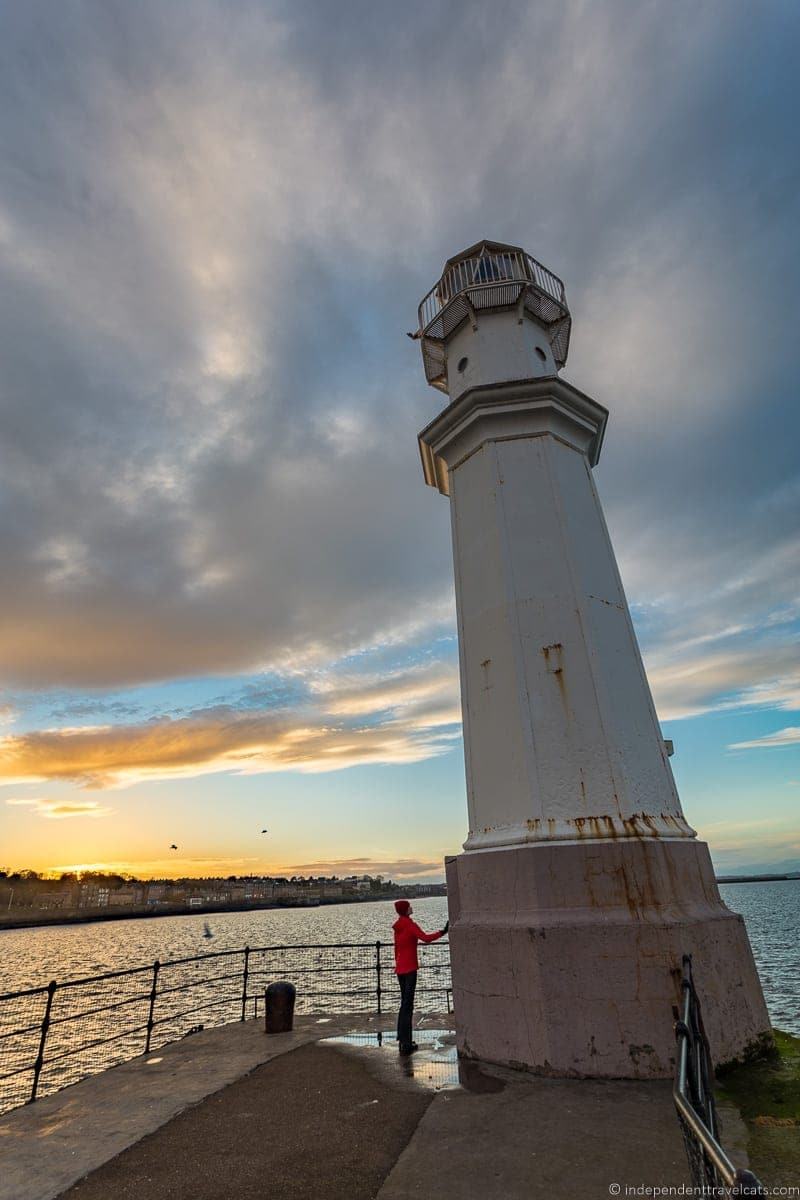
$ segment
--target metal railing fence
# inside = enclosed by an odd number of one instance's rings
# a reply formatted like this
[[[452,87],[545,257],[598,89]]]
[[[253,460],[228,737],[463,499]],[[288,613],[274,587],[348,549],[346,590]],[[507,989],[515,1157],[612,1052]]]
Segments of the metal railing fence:
[[[154,1050],[200,1029],[258,1016],[266,985],[286,978],[297,986],[297,1011],[301,1013],[381,1013],[397,1005],[392,943],[375,942],[251,947],[170,960],[0,995],[0,1112],[28,1103],[85,1077]],[[420,945],[420,974],[416,1006],[424,1013],[450,1009],[451,986],[448,942]]]
[[[681,1016],[675,1027],[678,1049],[673,1095],[687,1155],[693,1185],[697,1188],[719,1189],[702,1193],[712,1195],[767,1196],[766,1192],[754,1174],[745,1169],[736,1168],[720,1144],[718,1122],[713,1090],[713,1068],[708,1041],[704,1030],[699,999],[694,985],[691,956],[685,955],[682,961],[683,972],[682,983],[683,1002]]]
[[[563,282],[528,253],[509,250],[492,252],[487,251],[456,262],[450,266],[420,303],[418,314],[420,331],[424,333],[446,305],[458,294],[477,287],[494,285],[514,281],[531,283],[561,306],[567,307]]]

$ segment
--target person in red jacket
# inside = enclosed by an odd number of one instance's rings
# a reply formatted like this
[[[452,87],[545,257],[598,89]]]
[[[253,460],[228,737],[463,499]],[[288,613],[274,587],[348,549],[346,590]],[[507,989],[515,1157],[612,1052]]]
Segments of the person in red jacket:
[[[401,999],[397,1028],[397,1037],[400,1054],[408,1055],[419,1049],[412,1039],[412,1021],[418,966],[417,946],[419,941],[427,943],[435,942],[448,932],[449,920],[441,931],[426,934],[411,918],[412,909],[409,900],[394,901],[398,917],[393,926],[394,938],[395,969],[400,987]]]

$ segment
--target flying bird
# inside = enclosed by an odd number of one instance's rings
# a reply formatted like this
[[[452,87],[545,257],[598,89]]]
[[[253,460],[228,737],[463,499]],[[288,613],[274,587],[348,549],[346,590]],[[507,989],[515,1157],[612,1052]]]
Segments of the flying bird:
[[[268,833],[268,829],[264,828],[261,832],[263,834]]]
[[[170,847],[171,850],[177,850],[178,848],[178,846],[177,845],[173,843]]]

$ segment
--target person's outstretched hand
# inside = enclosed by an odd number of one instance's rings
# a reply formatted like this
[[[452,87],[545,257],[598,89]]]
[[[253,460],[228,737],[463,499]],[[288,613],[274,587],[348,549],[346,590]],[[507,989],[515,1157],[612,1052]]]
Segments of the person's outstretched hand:
[[[442,935],[447,934],[449,929],[449,920],[448,920],[442,930]]]

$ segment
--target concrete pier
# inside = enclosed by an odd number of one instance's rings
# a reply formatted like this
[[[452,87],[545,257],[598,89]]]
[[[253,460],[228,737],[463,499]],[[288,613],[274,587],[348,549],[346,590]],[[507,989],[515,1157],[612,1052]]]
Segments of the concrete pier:
[[[379,1049],[374,1034],[392,1021],[349,1016],[324,1021],[301,1017],[294,1033],[265,1037],[261,1021],[233,1025],[197,1034],[145,1058],[117,1067],[0,1119],[0,1200],[203,1200],[263,1200],[267,1194],[294,1200],[406,1200],[436,1196],[438,1200],[606,1200],[612,1186],[677,1186],[690,1180],[668,1083],[546,1079],[499,1068],[482,1068],[459,1084],[457,1076],[443,1077],[440,1057],[423,1044],[427,1028],[448,1018],[427,1017],[418,1025],[421,1048],[412,1071],[389,1040]],[[724,1111],[726,1146],[744,1166],[746,1157],[737,1150],[737,1121]],[[364,1046],[324,1040],[355,1031],[366,1035]]]

